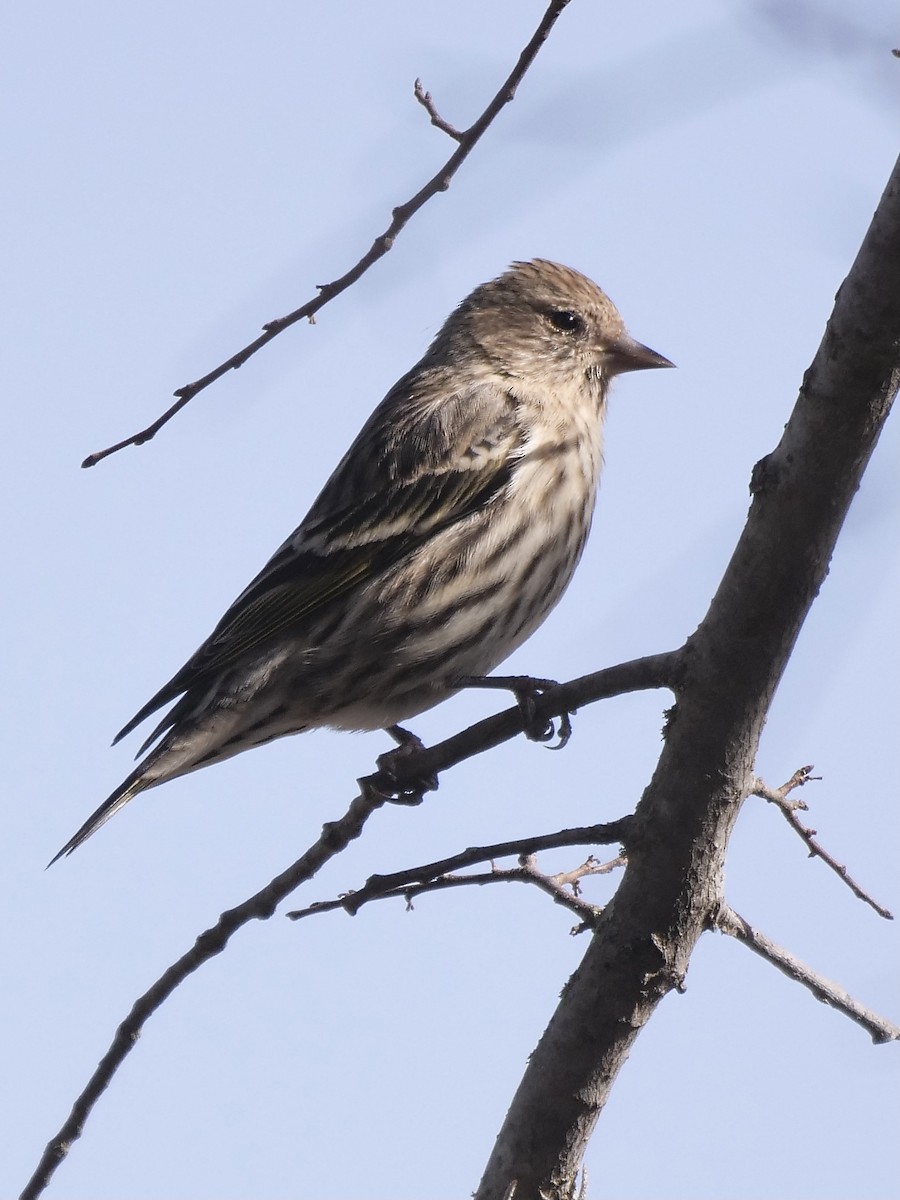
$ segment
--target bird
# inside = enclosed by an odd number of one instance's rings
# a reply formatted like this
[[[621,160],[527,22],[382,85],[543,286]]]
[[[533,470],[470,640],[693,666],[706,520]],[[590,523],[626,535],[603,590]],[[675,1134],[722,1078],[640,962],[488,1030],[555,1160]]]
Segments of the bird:
[[[137,766],[54,856],[50,865],[77,848],[132,798],[150,788],[286,735],[320,727],[355,731],[385,729],[400,743],[414,737],[400,725],[470,684],[492,684],[487,676],[535,631],[558,602],[576,569],[591,526],[603,457],[603,427],[610,381],[626,372],[674,366],[669,360],[631,337],[611,299],[584,274],[553,261],[521,261],[472,291],[447,318],[422,359],[393,386],[363,426],[301,523],[244,589],[195,653],[117,734],[114,745],[163,707],[171,706],[140,747]]]

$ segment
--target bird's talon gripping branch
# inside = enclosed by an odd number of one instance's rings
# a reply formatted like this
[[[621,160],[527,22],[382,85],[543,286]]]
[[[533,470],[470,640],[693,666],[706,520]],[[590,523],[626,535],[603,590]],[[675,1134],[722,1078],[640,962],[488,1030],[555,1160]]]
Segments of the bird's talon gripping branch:
[[[398,798],[396,791],[389,776],[380,771],[371,775],[358,778],[357,783],[359,787],[361,796],[375,808],[385,803],[417,803],[417,800],[404,801]]]
[[[551,745],[547,745],[546,748],[554,751],[563,749],[571,738],[573,730],[571,715],[569,712],[563,712],[559,718],[559,724],[555,731],[557,738],[556,744]]]
[[[398,725],[394,725],[385,729],[397,743],[396,748],[379,756],[376,761],[377,774],[366,778],[377,792],[390,802],[408,805],[417,805],[421,803],[426,792],[437,790],[439,782],[436,774],[410,776],[408,761],[410,757],[424,750],[425,746],[418,736]]]
[[[536,704],[543,693],[559,686],[558,681],[530,676],[499,676],[481,677],[463,676],[457,682],[457,686],[488,689],[499,689],[511,691],[515,697],[521,711],[525,736],[532,741],[547,743],[556,737],[557,743],[546,748],[556,750],[561,749],[567,744],[572,734],[571,714],[567,712],[560,713],[558,727],[551,718],[537,717]]]
[[[512,688],[523,715],[524,731],[526,737],[531,740],[547,744],[557,738],[556,744],[545,746],[549,749],[560,750],[566,745],[572,734],[571,714],[567,712],[560,713],[558,727],[552,718],[541,719],[535,712],[537,699],[546,691],[559,685],[554,680],[524,678]]]
[[[362,777],[357,780],[361,793],[371,804],[378,805],[389,803],[412,807],[420,805],[424,798],[424,790],[420,788],[401,787],[395,783],[389,772],[379,771],[371,775]]]
[[[536,694],[530,692],[516,693],[516,698],[522,713],[525,736],[530,740],[542,743],[550,743],[555,736],[555,724],[550,718],[539,718],[535,711]]]

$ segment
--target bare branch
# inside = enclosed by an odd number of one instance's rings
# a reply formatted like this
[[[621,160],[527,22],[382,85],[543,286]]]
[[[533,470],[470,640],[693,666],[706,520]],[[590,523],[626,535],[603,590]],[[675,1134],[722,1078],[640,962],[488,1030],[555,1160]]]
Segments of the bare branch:
[[[490,862],[515,855],[529,858],[539,851],[577,845],[600,845],[626,842],[633,818],[624,817],[615,822],[571,829],[479,847],[471,847],[448,858],[389,874],[370,876],[363,887],[333,900],[316,902],[303,909],[288,912],[286,917],[296,920],[341,908],[353,916],[366,904],[374,900],[417,894],[425,890],[436,890],[428,887],[432,882],[452,877],[474,882],[483,882],[474,876],[454,876],[454,872],[479,863]],[[621,856],[606,864],[599,864],[581,874],[604,874],[621,864]],[[558,874],[553,877],[559,885],[574,881]]]
[[[112,1044],[78,1098],[58,1134],[48,1143],[36,1170],[19,1200],[32,1200],[41,1194],[73,1143],[81,1135],[88,1116],[139,1037],[145,1022],[188,976],[224,949],[233,934],[252,920],[270,918],[278,904],[360,834],[370,815],[390,799],[375,784],[384,786],[381,772],[360,781],[361,791],[342,818],[324,826],[320,839],[296,862],[246,901],[222,914],[216,924],[199,935],[193,947],[168,968],[136,1002],[116,1032]],[[535,714],[549,718],[582,705],[625,692],[671,685],[678,672],[678,652],[637,660],[585,676],[544,692],[535,702]],[[435,746],[408,755],[403,761],[405,779],[411,781],[447,768],[514,737],[523,730],[522,710],[517,706],[479,723]],[[594,827],[598,842],[619,840],[628,832],[630,817],[610,825]],[[563,831],[555,844],[578,844],[577,836],[565,842],[565,834],[575,835],[579,831]],[[530,839],[536,850],[541,839]],[[611,832],[607,840],[602,830]]]
[[[817,831],[802,824],[797,815],[797,809],[807,810],[808,806],[802,801],[787,799],[791,791],[818,777],[810,775],[812,765],[798,769],[787,783],[774,790],[757,777],[752,793],[777,806],[788,823],[808,847],[810,857],[818,857],[837,874],[850,890],[882,917],[889,920],[893,919],[892,912],[873,899],[850,875],[845,865],[840,863],[815,840]]]
[[[866,1030],[877,1045],[900,1039],[900,1028],[856,1000],[839,985],[822,976],[786,950],[755,929],[729,906],[723,906],[715,918],[715,927],[738,940],[776,967],[791,979],[807,988],[817,999],[843,1013]]]
[[[432,747],[405,753],[393,761],[390,775],[380,771],[360,781],[361,785],[389,798],[403,791],[414,793],[422,781],[508,740],[525,731],[522,708],[516,705],[470,726],[465,730]],[[603,699],[636,691],[666,688],[677,692],[683,666],[682,650],[676,650],[631,661],[598,671],[548,689],[535,698],[532,716],[537,721],[574,713],[579,708]]]
[[[791,792],[802,787],[808,782],[821,781],[821,777],[810,774],[814,768],[812,764],[808,764],[797,769],[788,781],[775,790],[758,777],[755,782],[753,794],[777,805],[784,811],[793,811],[798,809],[807,810],[808,806],[803,800],[798,798],[789,802],[788,797]]]
[[[460,131],[443,119],[437,111],[430,92],[424,90],[421,80],[416,79],[414,87],[414,94],[416,99],[428,112],[432,125],[444,132],[457,142],[461,142],[465,136],[464,132]]]
[[[21,1194],[20,1200],[33,1200],[42,1193],[73,1144],[82,1134],[87,1118],[138,1039],[147,1020],[187,977],[224,949],[235,932],[251,921],[268,919],[282,900],[361,834],[365,823],[379,805],[358,796],[339,820],[325,825],[320,838],[290,867],[255,894],[236,907],[223,913],[215,924],[198,936],[193,946],[165,971],[159,978],[134,1004],[129,1014],[119,1026],[109,1048],[74,1104],[68,1118],[46,1147],[36,1170]]]
[[[587,928],[592,928],[601,910],[583,901],[572,891],[568,891],[555,876],[548,876],[540,872],[532,858],[526,858],[517,867],[505,868],[493,867],[488,871],[466,875],[448,875],[392,893],[393,897],[403,897],[406,901],[408,910],[412,909],[414,899],[426,893],[468,886],[481,886],[492,883],[525,883],[535,885],[557,903],[573,912],[579,918],[580,926],[572,932],[579,932]],[[568,875],[602,873],[607,864],[596,864],[597,870],[593,870],[591,864],[587,863]],[[387,894],[383,896],[371,896],[369,900],[390,898]]]
[[[571,887],[576,896],[580,894],[580,880],[585,877],[609,874],[627,864],[627,857],[624,853],[616,856],[613,859],[601,862],[591,855],[578,867],[567,872],[559,872],[549,878],[558,886],[564,886]]]
[[[416,99],[425,106],[432,118],[432,123],[459,142],[458,148],[431,179],[407,201],[393,209],[391,222],[385,231],[375,239],[370,248],[346,273],[329,283],[317,286],[319,294],[289,314],[267,322],[259,336],[198,380],[178,388],[175,392],[176,402],[147,427],[115,444],[87,456],[81,464],[84,468],[91,467],[127,446],[140,445],[148,441],[199,393],[229,371],[240,368],[249,358],[280,333],[304,318],[311,318],[325,305],[357,281],[368,269],[391,249],[397,237],[411,219],[433,196],[448,189],[453,177],[502,108],[513,100],[518,87],[569,0],[551,0],[534,34],[520,55],[516,65],[481,115],[465,132],[459,133],[437,115],[428,93],[423,93],[418,79],[415,88]]]

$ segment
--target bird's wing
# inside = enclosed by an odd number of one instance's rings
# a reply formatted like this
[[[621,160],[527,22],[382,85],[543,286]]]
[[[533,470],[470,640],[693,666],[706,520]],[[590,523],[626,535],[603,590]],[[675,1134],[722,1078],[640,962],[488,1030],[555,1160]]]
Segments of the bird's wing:
[[[440,391],[439,381],[419,372],[400,381],[375,411],[335,471],[303,522],[229,608],[213,632],[180,671],[143,707],[115,738],[118,742],[149,715],[191,687],[202,685],[255,648],[271,642],[288,629],[301,630],[321,609],[375,576],[436,533],[483,507],[506,486],[523,443],[515,397],[491,382],[464,392]],[[143,748],[169,727],[177,713],[169,713]]]

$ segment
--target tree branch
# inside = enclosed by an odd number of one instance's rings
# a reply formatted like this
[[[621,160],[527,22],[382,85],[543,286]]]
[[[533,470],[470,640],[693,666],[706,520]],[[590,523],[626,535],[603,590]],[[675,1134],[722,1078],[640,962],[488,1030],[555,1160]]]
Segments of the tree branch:
[[[787,783],[776,789],[771,788],[757,777],[752,793],[777,806],[788,823],[808,847],[810,857],[818,857],[837,874],[850,890],[883,918],[893,921],[893,913],[880,904],[851,877],[846,866],[840,863],[815,840],[816,830],[804,826],[797,816],[797,810],[809,808],[803,801],[792,801],[787,798],[790,791],[816,778],[810,775],[813,766],[799,768]]]
[[[571,829],[479,847],[472,847],[447,858],[394,873],[370,876],[363,887],[333,900],[316,902],[303,909],[286,913],[289,919],[296,920],[341,908],[354,916],[365,904],[374,900],[416,894],[434,881],[452,877],[475,881],[475,876],[453,877],[454,872],[477,864],[513,856],[530,857],[543,850],[579,845],[605,845],[626,842],[632,823],[632,817],[624,817],[614,822]],[[598,869],[587,873],[606,873]]]
[[[820,975],[789,952],[752,927],[747,921],[727,905],[723,905],[715,919],[714,927],[741,942],[776,967],[791,979],[805,987],[821,1002],[843,1013],[866,1030],[877,1045],[900,1039],[900,1027],[861,1004],[839,985]]]
[[[235,932],[252,920],[271,918],[278,904],[360,834],[370,815],[390,799],[378,789],[386,785],[381,771],[360,781],[361,790],[342,819],[324,826],[320,839],[290,867],[241,904],[222,914],[216,924],[199,935],[193,947],[183,955],[137,1000],[117,1031],[109,1048],[76,1101],[67,1120],[48,1145],[20,1200],[33,1200],[41,1194],[74,1141],[80,1137],[92,1109],[135,1044],[147,1020],[188,976],[224,949]],[[670,685],[678,671],[678,652],[674,652],[637,660],[602,670],[550,689],[535,700],[535,714],[548,718],[591,702],[627,692]],[[478,723],[432,747],[405,756],[400,785],[446,769],[523,732],[523,715],[518,705]],[[630,817],[609,825],[592,827],[599,841],[620,839],[630,827]],[[557,834],[557,845],[578,844],[578,830]],[[540,838],[529,841],[537,850]]]
[[[778,447],[753,470],[751,513],[708,612],[681,654],[677,704],[669,721],[663,753],[637,810],[628,848],[629,861],[617,893],[603,911],[582,963],[564,988],[559,1005],[531,1058],[485,1169],[475,1200],[501,1200],[514,1190],[517,1198],[558,1200],[571,1195],[585,1147],[615,1079],[639,1033],[663,996],[682,982],[694,945],[721,907],[721,876],[728,840],[743,801],[755,786],[754,760],[768,709],[805,617],[824,580],[837,537],[900,382],[900,166],[898,162],[848,277],[838,292],[831,318]]]
[[[413,900],[426,893],[494,883],[528,883],[536,886],[560,905],[572,911],[579,919],[580,925],[572,933],[593,927],[600,909],[580,899],[576,889],[578,880],[586,875],[608,873],[625,862],[621,857],[606,863],[601,864],[591,856],[585,863],[569,872],[552,876],[546,875],[537,868],[535,860],[529,856],[523,856],[518,866],[509,868],[492,866],[490,870],[466,875],[449,874],[429,881],[388,892],[368,896],[365,902],[393,898],[404,898],[408,911],[413,909]],[[296,919],[345,906],[344,899],[323,902],[287,915]],[[362,905],[353,905],[354,911]]]
[[[431,93],[425,90],[420,80],[416,79],[414,87],[415,98],[425,109],[429,115],[432,124],[457,142],[461,142],[465,136],[464,132],[458,130],[438,114]]]
[[[176,402],[147,427],[115,444],[87,456],[81,464],[83,468],[91,467],[125,447],[146,443],[199,393],[229,371],[240,368],[250,357],[286,329],[304,318],[312,318],[321,308],[356,282],[368,269],[391,249],[397,237],[415,214],[435,195],[448,189],[453,177],[500,111],[513,100],[518,87],[569,0],[551,0],[534,34],[520,55],[516,65],[479,118],[464,132],[457,131],[437,115],[429,94],[423,91],[420,81],[416,80],[414,92],[416,98],[429,112],[433,124],[458,142],[458,148],[431,179],[408,200],[393,209],[391,222],[385,231],[375,239],[368,251],[343,275],[329,283],[317,285],[319,294],[289,314],[267,322],[259,336],[202,377],[175,390]]]
[[[241,904],[221,914],[217,922],[198,936],[193,946],[166,970],[148,990],[136,1000],[129,1014],[119,1026],[109,1048],[74,1104],[68,1118],[46,1147],[36,1170],[21,1194],[20,1200],[33,1200],[45,1190],[57,1168],[82,1133],[88,1116],[137,1041],[147,1020],[190,975],[225,948],[234,933],[252,920],[264,920],[271,917],[282,900],[361,834],[366,821],[380,804],[360,796],[353,800],[343,817],[324,826],[321,837],[294,864]]]

